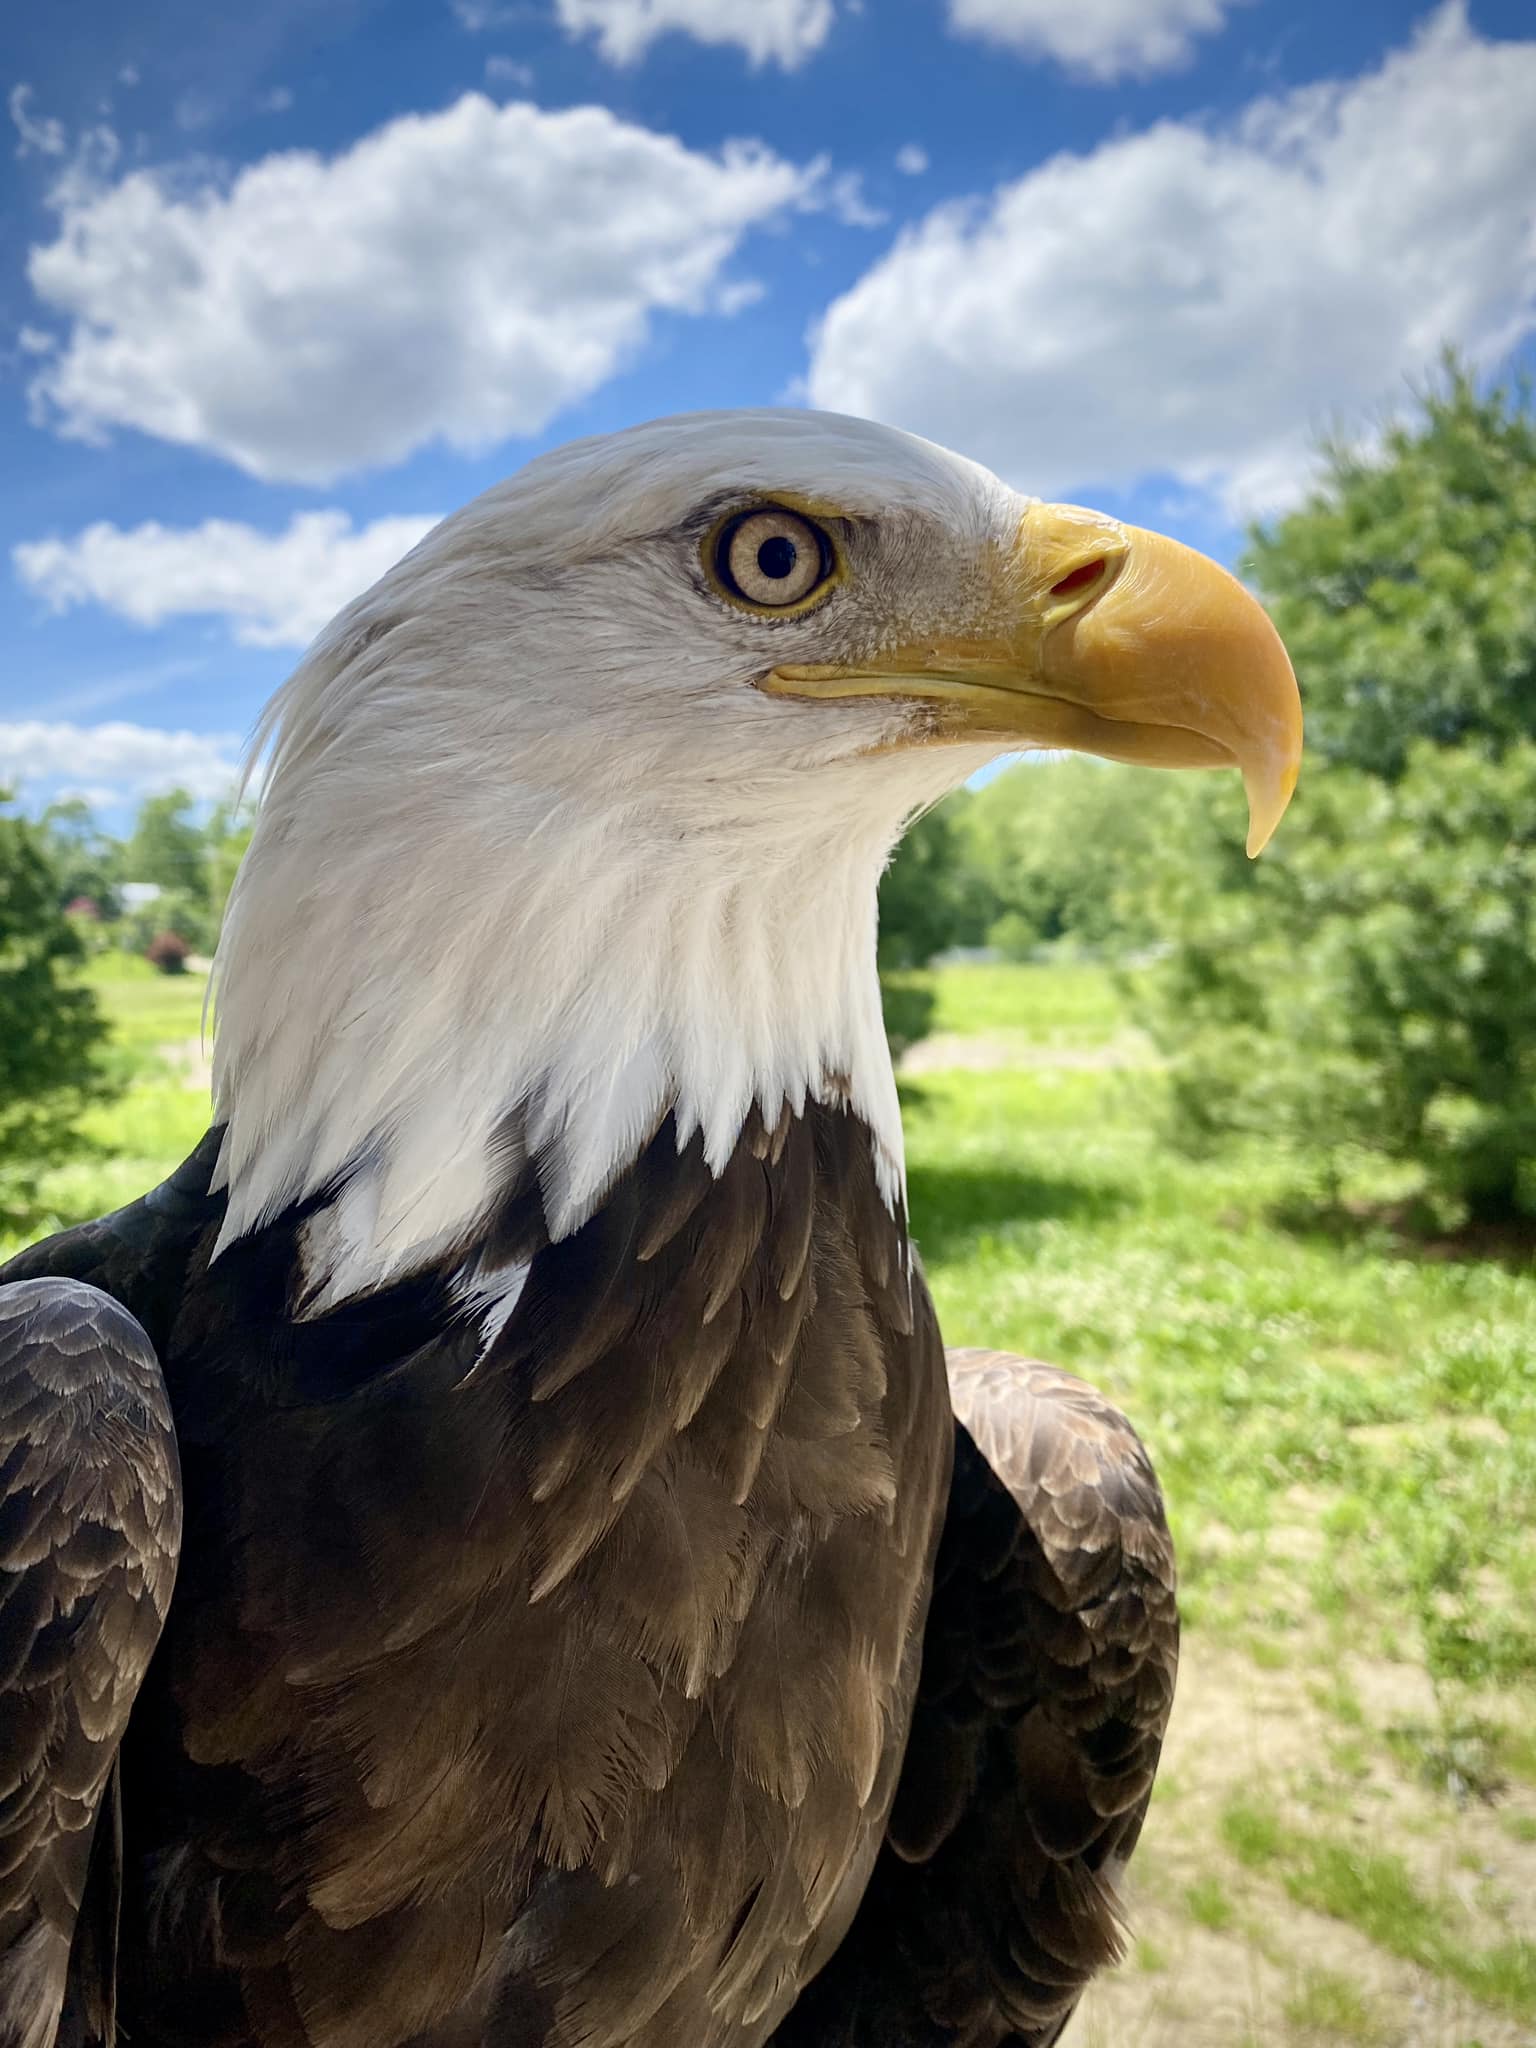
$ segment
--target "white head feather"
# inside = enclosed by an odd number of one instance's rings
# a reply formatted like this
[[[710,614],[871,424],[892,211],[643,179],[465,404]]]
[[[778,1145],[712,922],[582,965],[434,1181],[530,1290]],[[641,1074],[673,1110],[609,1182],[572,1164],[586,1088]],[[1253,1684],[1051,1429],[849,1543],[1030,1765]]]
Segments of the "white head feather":
[[[229,1202],[220,1248],[321,1190],[337,1191],[307,1233],[318,1308],[469,1245],[520,1144],[538,1170],[552,1235],[577,1228],[670,1112],[720,1171],[754,1102],[773,1120],[784,1104],[844,1095],[869,1126],[888,1199],[902,1188],[901,1132],[875,973],[876,884],[906,821],[981,765],[988,749],[910,746],[916,712],[889,702],[792,703],[754,687],[774,663],[840,660],[976,623],[985,600],[982,556],[1017,527],[1021,500],[981,469],[927,443],[863,421],[802,412],[689,415],[547,454],[443,523],[326,631],[270,706],[257,741],[273,747],[260,814],[219,948],[215,1092]],[[699,540],[723,506],[784,497],[834,506],[864,537],[847,584],[809,616],[768,620],[731,606],[702,574]]]

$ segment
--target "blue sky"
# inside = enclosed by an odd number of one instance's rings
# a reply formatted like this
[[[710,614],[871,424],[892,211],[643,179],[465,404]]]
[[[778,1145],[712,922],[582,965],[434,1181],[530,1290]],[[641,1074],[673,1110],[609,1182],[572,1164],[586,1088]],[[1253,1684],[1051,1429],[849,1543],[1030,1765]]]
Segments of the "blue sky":
[[[0,32],[0,85],[12,117],[0,158],[0,773],[33,801],[81,788],[118,819],[140,794],[178,780],[212,797],[264,701],[314,629],[439,516],[548,445],[677,409],[806,400],[892,420],[963,448],[1027,490],[1099,504],[1231,557],[1246,517],[1279,512],[1306,488],[1311,438],[1327,424],[1367,433],[1449,340],[1490,371],[1530,356],[1536,317],[1536,29],[1527,0],[1420,7],[1380,0],[538,0],[278,0],[249,11],[83,0],[69,9],[11,9]]]

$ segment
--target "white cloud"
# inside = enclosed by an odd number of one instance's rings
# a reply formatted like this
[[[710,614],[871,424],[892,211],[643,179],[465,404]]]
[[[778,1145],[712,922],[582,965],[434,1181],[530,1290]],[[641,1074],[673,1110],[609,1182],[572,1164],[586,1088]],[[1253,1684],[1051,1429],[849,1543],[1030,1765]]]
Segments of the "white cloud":
[[[1080,156],[1061,155],[978,203],[937,208],[830,308],[814,340],[808,389],[813,404],[891,419],[979,456],[1023,487],[1046,494],[1163,471],[1219,493],[1237,510],[1274,510],[1305,482],[1316,430],[1373,412],[1431,366],[1447,340],[1478,362],[1495,362],[1536,326],[1536,250],[1529,205],[1536,182],[1536,41],[1495,43],[1478,37],[1457,4],[1442,7],[1411,44],[1370,75],[1258,102],[1228,130],[1168,121]]]
[[[241,744],[237,735],[173,731],[120,722],[86,725],[63,722],[25,721],[0,724],[0,757],[20,783],[65,781],[70,788],[90,787],[94,797],[136,797],[184,787],[197,799],[213,800],[229,795],[238,778]]]
[[[905,144],[897,151],[895,159],[896,169],[907,176],[920,176],[929,169],[929,158],[925,149],[916,144]]]
[[[19,138],[15,152],[19,159],[35,153],[59,157],[65,152],[67,141],[64,125],[54,116],[35,116],[30,110],[33,88],[28,83],[18,83],[11,88],[7,102],[9,113]]]
[[[786,70],[795,68],[824,43],[834,20],[833,0],[556,0],[556,14],[569,35],[593,34],[600,53],[610,64],[625,65],[639,61],[658,38],[674,30],[708,45],[740,47],[755,67],[774,61]],[[474,5],[476,0],[459,0],[460,5]]]
[[[795,167],[757,144],[729,143],[713,156],[589,106],[551,113],[470,93],[439,114],[397,118],[333,159],[298,151],[270,155],[244,170],[227,189],[143,171],[59,195],[60,235],[29,255],[34,292],[71,323],[63,346],[31,386],[37,415],[82,438],[119,424],[225,456],[258,477],[324,483],[351,469],[398,460],[431,440],[474,453],[511,434],[530,434],[606,380],[643,343],[652,311],[717,311],[724,267],[747,231],[793,207],[823,203],[824,166]]]
[[[305,646],[347,601],[368,587],[436,523],[430,516],[396,516],[354,530],[345,512],[330,510],[297,514],[282,533],[268,534],[239,523],[211,519],[194,528],[174,529],[151,522],[130,530],[99,522],[72,538],[19,543],[11,553],[18,580],[58,611],[92,602],[148,627],[174,616],[213,614],[228,619],[239,641],[260,646]]]
[[[949,0],[949,24],[957,34],[978,38],[1033,59],[1055,59],[1075,75],[1103,84],[1127,75],[1142,76],[1179,67],[1191,59],[1195,37],[1220,30],[1233,0]]]
[[[198,91],[188,91],[178,98],[173,109],[173,118],[178,128],[185,134],[194,135],[213,125],[220,115],[221,107],[209,94]]]
[[[65,784],[49,792],[49,801],[76,799],[82,801],[93,811],[109,810],[120,802],[122,793],[111,785]]]
[[[889,218],[887,213],[871,205],[864,195],[862,172],[852,170],[831,175],[825,180],[823,191],[827,209],[843,224],[856,227],[871,228],[884,224]]]
[[[258,112],[275,115],[289,111],[294,103],[294,94],[292,89],[286,86],[280,85],[270,89],[259,98],[257,104]]]
[[[210,679],[212,664],[206,656],[176,657],[148,663],[142,667],[113,669],[72,685],[49,687],[46,706],[55,716],[66,717],[85,712],[97,712],[126,701],[147,699],[181,682],[196,682],[206,686]]]
[[[515,0],[510,4],[500,4],[500,0],[451,0],[452,10],[461,27],[471,34],[478,34],[490,28],[511,25],[518,20],[519,8]]]
[[[530,90],[534,84],[535,74],[532,66],[502,54],[494,54],[486,57],[484,71],[488,83],[507,86],[522,90]]]

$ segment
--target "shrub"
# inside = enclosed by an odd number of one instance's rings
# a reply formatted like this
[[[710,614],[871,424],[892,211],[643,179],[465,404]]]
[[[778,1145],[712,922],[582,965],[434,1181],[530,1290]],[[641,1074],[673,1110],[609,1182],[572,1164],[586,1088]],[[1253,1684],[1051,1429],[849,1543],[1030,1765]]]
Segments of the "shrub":
[[[1309,753],[1296,803],[1275,846],[1253,867],[1241,859],[1237,793],[1219,788],[1187,809],[1176,861],[1164,863],[1152,895],[1172,947],[1143,985],[1144,1018],[1172,1059],[1175,1133],[1194,1143],[1245,1128],[1318,1150],[1336,1164],[1354,1147],[1409,1162],[1480,1221],[1536,1215],[1536,486],[1536,427],[1524,394],[1480,394],[1455,371],[1413,425],[1393,429],[1370,460],[1335,450],[1321,496],[1256,539],[1250,563],[1293,653],[1307,710]]]
[[[972,799],[967,791],[958,791],[915,823],[902,840],[881,885],[879,904],[879,961],[882,970],[925,967],[935,954],[951,946],[979,943],[984,936],[987,914],[978,897],[976,877],[968,864],[962,819]]]
[[[1235,1128],[1288,1138],[1333,1158],[1352,1146],[1420,1165],[1431,1185],[1488,1222],[1536,1211],[1536,745],[1523,744],[1492,760],[1473,748],[1442,749],[1419,742],[1397,782],[1336,768],[1316,777],[1282,848],[1250,870],[1244,887],[1184,892],[1177,947],[1149,981],[1147,1020],[1173,1056],[1173,1091],[1179,1129],[1195,1141]]]
[[[163,930],[156,934],[146,948],[144,957],[161,972],[167,974],[179,974],[185,971],[186,962],[192,947],[175,931]]]

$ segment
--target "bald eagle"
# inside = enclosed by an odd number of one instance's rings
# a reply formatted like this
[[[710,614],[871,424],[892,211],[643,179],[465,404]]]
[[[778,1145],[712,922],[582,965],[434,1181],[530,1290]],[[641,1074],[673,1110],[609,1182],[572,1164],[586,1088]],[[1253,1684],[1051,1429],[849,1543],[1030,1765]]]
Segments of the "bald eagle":
[[[219,948],[213,1128],[170,1180],[124,1210],[28,1249],[0,1278],[0,2042],[173,2048],[969,2048],[1051,2042],[1117,1937],[1116,1879],[1140,1829],[1171,1697],[1177,1649],[1172,1556],[1155,1477],[1130,1426],[1092,1390],[1039,1364],[943,1349],[906,1220],[901,1129],[875,974],[876,882],[904,823],[1005,748],[1071,747],[1127,761],[1242,769],[1256,848],[1290,797],[1301,738],[1292,670],[1263,610],[1227,573],[1173,543],[1088,511],[1026,499],[968,460],[867,421],[789,411],[680,417],[547,454],[437,528],[320,637],[266,714],[264,800]]]

